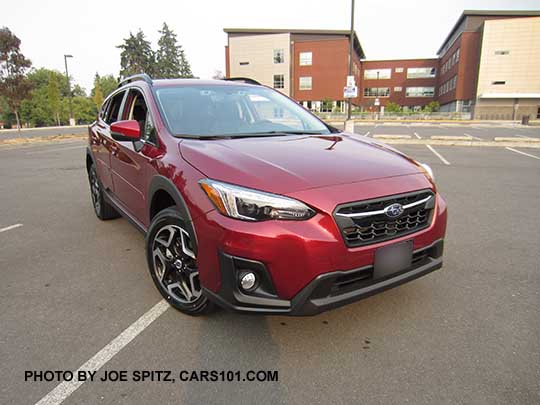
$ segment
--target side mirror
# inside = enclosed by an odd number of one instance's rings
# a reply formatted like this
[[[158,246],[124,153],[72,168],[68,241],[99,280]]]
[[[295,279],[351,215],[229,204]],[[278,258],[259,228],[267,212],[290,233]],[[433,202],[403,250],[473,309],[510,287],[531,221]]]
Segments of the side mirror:
[[[135,120],[121,120],[123,121],[118,121],[111,124],[110,129],[111,134],[112,138],[118,141],[123,141],[134,142],[140,140],[140,128],[139,123]]]

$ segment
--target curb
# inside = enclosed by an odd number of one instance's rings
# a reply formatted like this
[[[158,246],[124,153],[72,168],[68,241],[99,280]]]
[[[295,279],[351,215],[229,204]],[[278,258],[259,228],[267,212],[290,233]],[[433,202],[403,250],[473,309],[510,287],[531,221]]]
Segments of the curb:
[[[374,135],[373,138],[375,139],[388,140],[392,140],[409,139],[413,138],[409,135],[388,135],[381,134],[377,135]]]
[[[520,138],[520,142],[533,143],[539,143],[540,145],[540,138]],[[494,140],[496,142],[508,142],[515,141],[515,138],[505,137],[495,137]]]
[[[448,140],[424,139],[389,139],[385,138],[383,143],[398,145],[429,145],[452,146],[462,146],[485,147],[511,147],[532,148],[536,148],[540,149],[540,142],[523,142],[514,140],[512,141],[477,141],[469,139],[468,141],[456,140],[452,141]]]
[[[27,145],[32,144],[46,143],[59,142],[69,140],[84,140],[88,138],[88,135],[84,134],[64,134],[66,135],[45,136],[24,138],[24,137],[19,138],[15,138],[0,140],[0,148],[11,146]]]
[[[457,141],[469,141],[474,138],[472,138],[468,136],[431,136],[430,139],[434,140],[438,140]],[[515,138],[512,139],[515,140]]]
[[[74,126],[54,126],[46,127],[26,128],[21,128],[20,132],[33,131],[49,130],[60,129],[67,129],[84,128],[89,126],[87,125],[76,125]],[[3,132],[10,132],[17,131],[17,128],[11,129],[0,129],[0,134]]]

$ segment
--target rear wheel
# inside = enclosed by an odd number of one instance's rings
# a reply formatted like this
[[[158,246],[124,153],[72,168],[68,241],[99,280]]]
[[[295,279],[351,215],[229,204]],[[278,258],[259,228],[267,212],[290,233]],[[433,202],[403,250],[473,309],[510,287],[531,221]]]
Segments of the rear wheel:
[[[193,249],[191,235],[186,229],[184,220],[176,209],[167,208],[156,215],[151,224],[147,234],[146,244],[148,265],[153,281],[164,298],[175,308],[189,315],[198,315],[209,312],[213,307],[212,303],[203,295],[199,279],[196,256]]]
[[[88,172],[90,187],[92,202],[96,215],[99,219],[104,220],[118,218],[119,216],[118,212],[107,202],[103,195],[101,183],[99,180],[95,166],[95,164],[92,164]]]

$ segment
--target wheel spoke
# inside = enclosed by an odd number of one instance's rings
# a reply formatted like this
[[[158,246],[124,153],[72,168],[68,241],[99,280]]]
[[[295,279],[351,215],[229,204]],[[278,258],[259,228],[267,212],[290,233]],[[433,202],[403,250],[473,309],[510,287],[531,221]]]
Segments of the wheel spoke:
[[[161,250],[157,248],[153,251],[154,259],[155,259],[157,257],[161,263],[162,267],[162,269],[160,270],[156,268],[156,272],[158,275],[161,281],[163,281],[166,271],[167,267],[167,261]],[[154,264],[157,268],[156,264],[157,265],[156,261],[154,260]]]
[[[196,258],[194,252],[190,249],[188,245],[189,235],[185,230],[181,229],[181,235],[182,251],[188,256],[194,259]]]
[[[194,298],[198,298],[201,294],[201,290],[197,284],[198,284],[196,280],[197,278],[198,280],[198,272],[193,272],[189,274],[189,281],[191,289],[192,294]]]

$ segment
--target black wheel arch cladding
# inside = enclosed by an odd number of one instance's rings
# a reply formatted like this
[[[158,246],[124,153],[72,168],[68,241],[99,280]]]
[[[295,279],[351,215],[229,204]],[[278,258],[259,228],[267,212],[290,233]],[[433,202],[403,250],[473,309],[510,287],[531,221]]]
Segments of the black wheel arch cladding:
[[[197,237],[193,224],[192,218],[184,198],[178,189],[171,180],[161,175],[157,175],[152,178],[148,193],[148,202],[147,213],[150,220],[152,219],[152,204],[156,193],[160,191],[164,191],[168,193],[174,201],[177,209],[184,220],[187,231],[192,235],[192,246],[196,255],[198,246]]]

